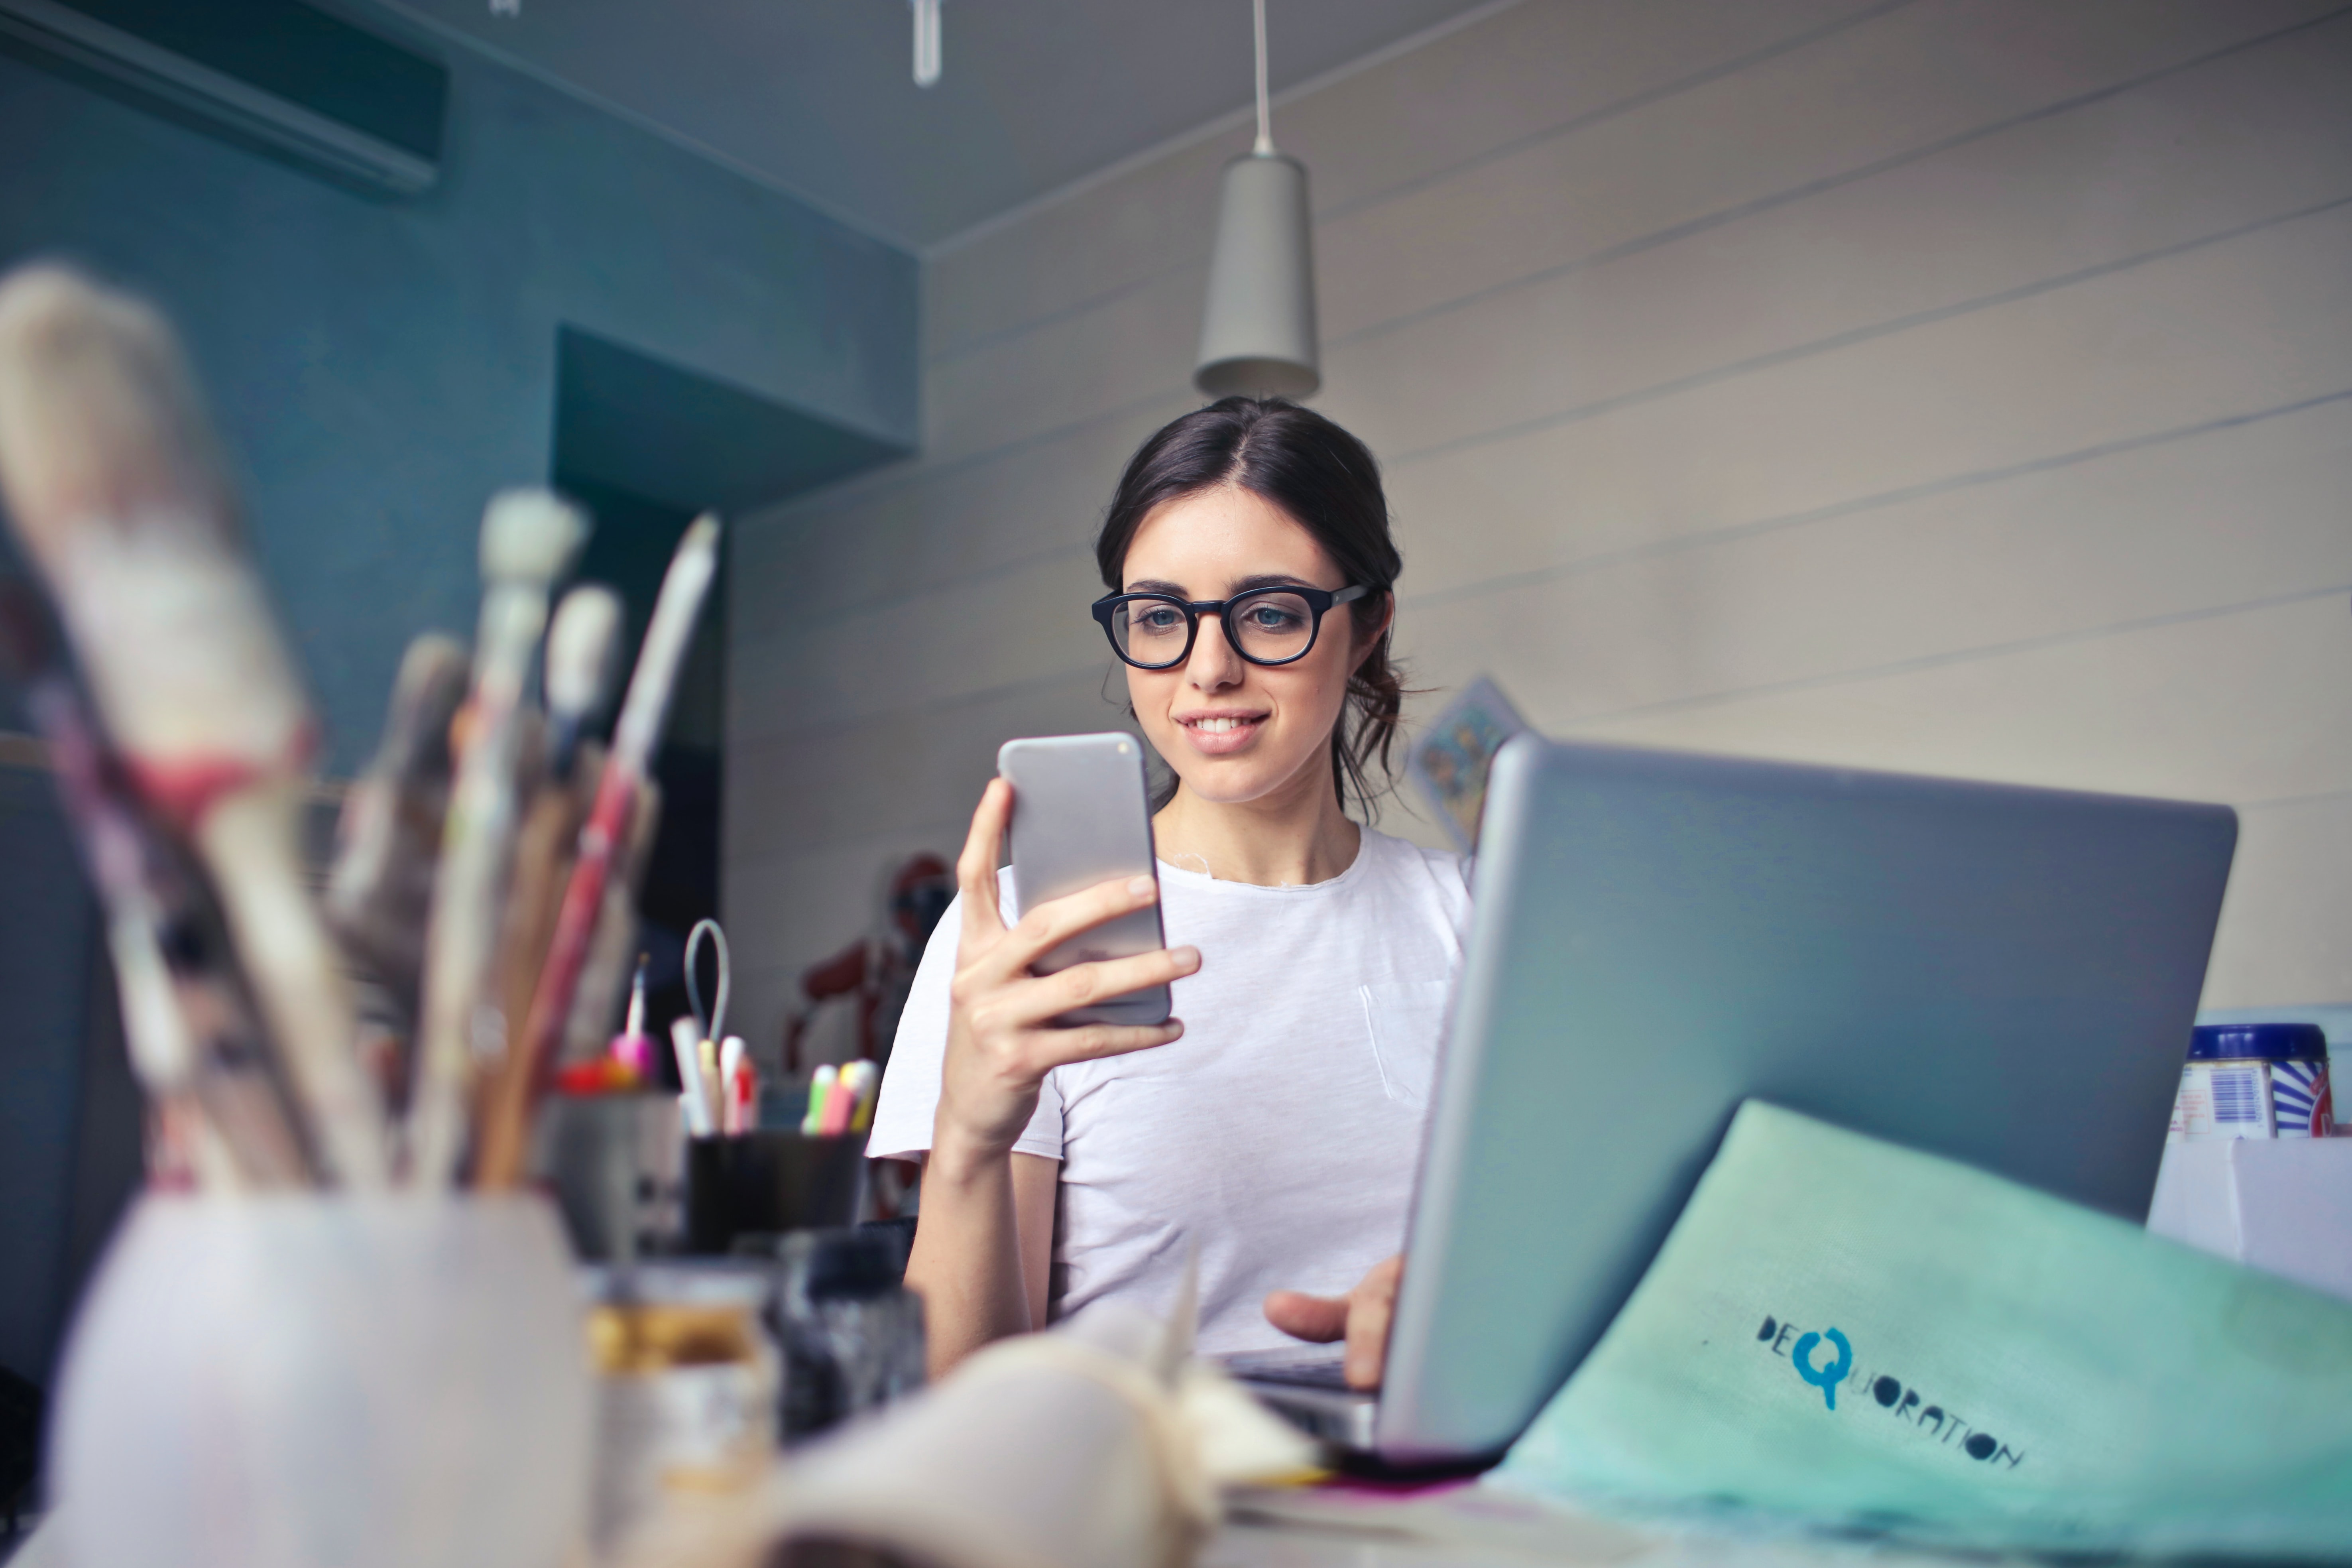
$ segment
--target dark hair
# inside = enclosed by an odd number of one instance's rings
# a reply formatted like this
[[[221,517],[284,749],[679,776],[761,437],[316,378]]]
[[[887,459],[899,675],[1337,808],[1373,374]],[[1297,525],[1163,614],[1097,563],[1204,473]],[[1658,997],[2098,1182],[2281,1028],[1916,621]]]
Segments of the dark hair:
[[[1359,636],[1379,624],[1402,566],[1376,460],[1362,442],[1324,416],[1286,400],[1230,396],[1169,423],[1142,444],[1122,474],[1096,543],[1101,578],[1113,593],[1121,589],[1124,557],[1138,529],[1154,509],[1168,501],[1227,484],[1238,485],[1273,504],[1305,528],[1352,584],[1379,588],[1349,606]],[[1402,673],[1390,656],[1391,630],[1385,630],[1348,677],[1346,705],[1330,738],[1334,785],[1343,804],[1351,795],[1367,813],[1391,784],[1402,695]],[[1381,777],[1377,789],[1368,780],[1368,769],[1376,760]]]

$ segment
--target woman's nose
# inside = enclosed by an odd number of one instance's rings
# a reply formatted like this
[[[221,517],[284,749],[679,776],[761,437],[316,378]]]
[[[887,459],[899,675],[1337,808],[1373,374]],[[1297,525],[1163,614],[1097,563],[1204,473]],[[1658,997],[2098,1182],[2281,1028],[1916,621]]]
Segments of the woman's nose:
[[[1240,682],[1244,674],[1244,661],[1241,660],[1223,634],[1222,615],[1201,616],[1195,644],[1185,667],[1187,682],[1202,690],[1216,690]]]

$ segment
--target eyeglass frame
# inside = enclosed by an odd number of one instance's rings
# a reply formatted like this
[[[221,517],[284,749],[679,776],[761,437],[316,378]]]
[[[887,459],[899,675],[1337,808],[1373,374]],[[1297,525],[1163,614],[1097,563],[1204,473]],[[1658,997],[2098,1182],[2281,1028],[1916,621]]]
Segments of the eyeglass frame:
[[[1225,644],[1244,661],[1262,668],[1279,668],[1307,658],[1318,642],[1322,620],[1330,610],[1384,589],[1360,583],[1334,592],[1303,584],[1276,584],[1260,586],[1219,601],[1186,601],[1174,595],[1154,592],[1108,595],[1094,602],[1089,608],[1120,660],[1133,668],[1153,671],[1179,668],[1186,663],[1197,641],[1202,616],[1216,614],[1223,626],[1229,606],[1274,594],[1291,594],[1305,600],[1313,616],[1307,645],[1296,654],[1279,659],[1264,659],[1249,655],[1228,632]],[[1187,618],[1187,637],[1181,652],[1164,664],[1147,664],[1131,657],[1118,644],[1111,621],[1119,605],[1136,601],[1150,601],[1181,609]]]

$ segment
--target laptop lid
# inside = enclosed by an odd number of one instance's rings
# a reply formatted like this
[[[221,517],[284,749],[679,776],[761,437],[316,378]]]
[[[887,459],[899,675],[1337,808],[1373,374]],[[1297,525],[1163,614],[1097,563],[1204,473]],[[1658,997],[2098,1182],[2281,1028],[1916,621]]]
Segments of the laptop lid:
[[[2235,814],[2218,807],[1546,741],[1529,734],[1508,742],[1493,767],[1474,883],[1475,912],[1423,1157],[1377,1427],[1380,1453],[1402,1461],[1497,1451],[1514,1438],[1598,1339],[1648,1264],[1742,1099],[1757,1096],[1849,1128],[1958,1159],[2137,1222],[2145,1216],[2235,842]]]

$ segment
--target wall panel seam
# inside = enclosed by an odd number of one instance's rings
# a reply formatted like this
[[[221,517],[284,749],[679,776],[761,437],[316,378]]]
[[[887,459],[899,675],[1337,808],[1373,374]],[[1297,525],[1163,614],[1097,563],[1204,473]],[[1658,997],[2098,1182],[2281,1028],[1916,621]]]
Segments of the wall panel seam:
[[[1502,294],[1586,270],[1892,171],[2040,121],[2060,117],[2295,34],[2341,19],[2352,9],[2347,6],[2254,38],[2238,41],[2195,58],[1954,134],[1945,139],[1709,213],[1592,253],[1359,328],[1324,343],[1326,351],[1381,336]]]
[[[1401,610],[1433,608],[1508,591],[1899,505],[1940,494],[1975,488],[2261,423],[2352,398],[2350,387],[2251,411],[2095,444],[2078,449],[1934,479],[1798,511],[1726,524],[1546,566],[1508,573],[1423,594],[1400,594]],[[1009,576],[1066,558],[1083,559],[1092,555],[1090,542],[1034,552],[957,579],[865,600],[839,603],[820,612],[796,616],[793,628],[752,632],[734,644],[734,652],[747,656],[786,638]]]
[[[1446,442],[1387,456],[1383,465],[1391,468],[1570,423],[1807,356],[2015,301],[2322,214],[2352,202],[2349,195],[1977,298],[1913,313],[1715,367],[1605,399],[1450,437]],[[1104,423],[1115,422],[1160,403],[1192,403],[1190,394],[1170,390],[1150,393],[1116,405],[933,463],[920,460],[851,490],[799,504],[754,524],[798,532],[860,505],[996,461]],[[1516,286],[1507,283],[1481,294]]]
[[[2053,648],[2195,623],[2263,614],[2352,593],[2352,581],[2221,605],[2171,612],[1909,658],[1880,665],[1731,688],[1579,715],[1566,726],[1571,731],[1625,719],[1729,705],[1785,693],[1854,684],[1926,670],[1995,660]]]
[[[1761,535],[1894,507],[1927,498],[1993,484],[2251,426],[2351,399],[2352,387],[2252,411],[2095,444],[2072,451],[1939,478],[1806,510],[1706,529],[1549,565],[1499,574],[1423,595],[1399,595],[1400,610],[1433,608],[1633,563],[1706,549]]]
[[[2053,292],[2320,216],[2352,205],[2352,195],[2345,195],[1989,294],[1893,318],[1597,400],[1457,436],[1423,447],[1392,453],[1383,459],[1384,468],[1394,469],[1447,455],[1591,419],[1631,406],[1656,401],[1785,364]]]

